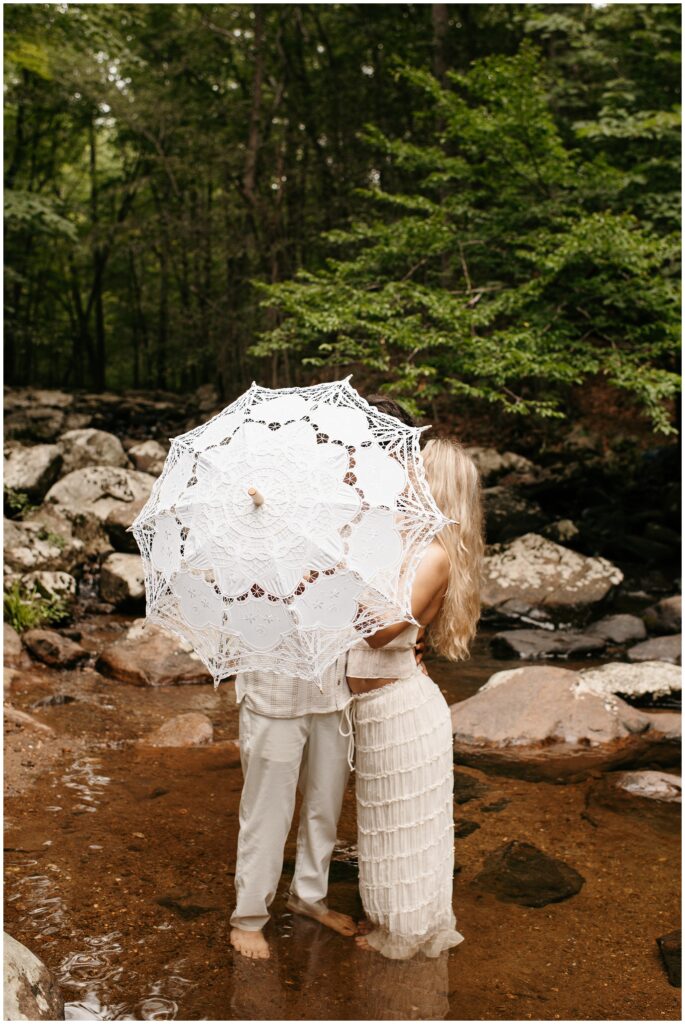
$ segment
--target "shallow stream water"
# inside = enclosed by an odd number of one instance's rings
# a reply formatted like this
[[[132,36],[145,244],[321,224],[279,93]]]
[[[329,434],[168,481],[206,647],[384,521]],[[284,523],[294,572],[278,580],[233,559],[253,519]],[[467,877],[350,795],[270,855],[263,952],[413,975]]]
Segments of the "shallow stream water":
[[[5,928],[44,959],[60,980],[67,1003],[66,1019],[191,1020],[286,1019],[679,1019],[679,991],[669,986],[654,940],[678,926],[679,841],[675,834],[655,831],[637,819],[609,812],[586,814],[586,794],[593,781],[564,786],[526,782],[459,766],[456,855],[454,902],[463,944],[438,959],[395,963],[357,949],[353,942],[286,911],[284,901],[294,858],[294,831],[288,840],[283,877],[267,933],[273,954],[268,962],[249,962],[234,954],[228,941],[241,779],[237,758],[220,741],[237,737],[237,714],[232,685],[142,689],[106,680],[91,669],[60,672],[33,668],[12,696],[13,703],[53,727],[58,737],[50,741],[28,731],[10,732],[6,745],[10,782],[7,800]],[[577,897],[536,909],[500,902],[471,884],[487,853],[511,839],[524,840],[569,863],[587,880]],[[331,872],[330,906],[361,918],[357,885],[353,781],[349,785]],[[208,713],[215,727],[216,747],[161,750],[136,746],[134,741],[173,715],[192,710]],[[495,671],[522,663],[492,659],[484,633],[468,666],[429,665],[449,704],[467,698]],[[94,650],[124,627],[124,619],[94,619],[81,625],[84,645]],[[37,701],[56,693],[74,700],[35,708]]]

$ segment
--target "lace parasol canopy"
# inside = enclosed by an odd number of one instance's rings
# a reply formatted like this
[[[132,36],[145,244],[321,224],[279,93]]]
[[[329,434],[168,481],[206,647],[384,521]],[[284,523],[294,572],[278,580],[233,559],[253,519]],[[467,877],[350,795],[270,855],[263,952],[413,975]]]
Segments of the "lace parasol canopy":
[[[417,564],[432,538],[449,522],[438,509],[426,483],[419,450],[420,431],[373,409],[346,380],[311,387],[273,390],[255,385],[210,421],[173,439],[164,469],[131,528],[142,553],[145,575],[147,618],[188,640],[218,682],[240,671],[266,669],[319,682],[325,668],[360,639],[395,621],[414,621],[409,601]]]

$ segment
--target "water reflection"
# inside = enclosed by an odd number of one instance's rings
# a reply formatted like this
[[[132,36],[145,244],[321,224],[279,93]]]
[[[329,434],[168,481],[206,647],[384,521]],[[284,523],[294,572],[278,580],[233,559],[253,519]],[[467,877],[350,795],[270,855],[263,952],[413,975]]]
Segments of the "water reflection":
[[[444,1020],[450,1018],[449,1002],[448,951],[433,959],[418,956],[409,961],[392,961],[372,952],[359,951],[354,943],[306,919],[295,916],[280,918],[276,923],[271,943],[270,961],[254,962],[235,955],[233,967],[233,989],[230,1002],[231,1016],[235,1019],[297,1020],[316,1019],[360,1020]],[[344,986],[339,985],[341,976],[348,980]]]

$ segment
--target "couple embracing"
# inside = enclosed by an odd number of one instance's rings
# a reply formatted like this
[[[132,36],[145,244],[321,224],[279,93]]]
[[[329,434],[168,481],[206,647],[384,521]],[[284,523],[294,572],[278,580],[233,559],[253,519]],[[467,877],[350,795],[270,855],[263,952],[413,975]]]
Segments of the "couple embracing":
[[[285,842],[291,826],[298,787],[302,797],[295,866],[287,907],[393,959],[407,959],[420,952],[432,958],[461,941],[451,903],[454,860],[452,731],[448,703],[415,657],[418,626],[399,621],[362,640],[325,672],[321,691],[315,683],[270,672],[245,672],[236,678],[243,779],[235,879],[236,907],[231,919],[231,945],[245,957],[264,960],[270,953],[263,931],[282,871]],[[428,547],[417,569],[412,592],[412,614],[430,633],[432,647],[451,661],[465,658],[478,621],[482,520],[478,474],[472,460],[456,442],[433,439],[423,448],[422,459],[428,483],[440,511],[452,521]],[[348,775],[352,730],[355,749],[359,882],[366,920],[360,923],[327,907],[328,874]],[[389,398],[368,399],[380,411],[413,425],[406,412]]]

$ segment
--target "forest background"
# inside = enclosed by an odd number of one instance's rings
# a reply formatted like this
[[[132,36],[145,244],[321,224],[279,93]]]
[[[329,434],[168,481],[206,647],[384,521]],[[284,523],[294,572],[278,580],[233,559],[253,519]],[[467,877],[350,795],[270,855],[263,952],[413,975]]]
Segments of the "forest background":
[[[510,422],[552,424],[594,394],[599,410],[615,408],[650,432],[674,431],[679,342],[680,4],[76,4],[5,4],[5,383],[99,390],[151,389],[186,392],[212,382],[227,402],[255,380],[270,386],[292,386],[354,373],[356,386],[389,390],[414,412],[448,417],[454,408]]]

